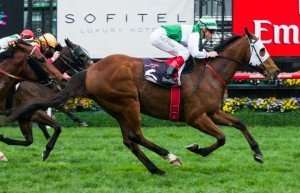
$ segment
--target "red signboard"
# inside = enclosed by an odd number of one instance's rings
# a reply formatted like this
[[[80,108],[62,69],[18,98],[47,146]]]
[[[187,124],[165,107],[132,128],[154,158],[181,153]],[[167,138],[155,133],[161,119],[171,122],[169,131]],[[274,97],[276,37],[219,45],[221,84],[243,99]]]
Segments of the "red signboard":
[[[269,52],[271,56],[278,56],[283,57],[287,56],[291,57],[295,56],[300,57],[300,9],[299,0],[287,0],[283,1],[267,0],[253,0],[249,1],[241,0],[233,0],[233,34],[244,35],[244,28],[246,27],[253,32],[256,36],[260,38],[266,47]]]

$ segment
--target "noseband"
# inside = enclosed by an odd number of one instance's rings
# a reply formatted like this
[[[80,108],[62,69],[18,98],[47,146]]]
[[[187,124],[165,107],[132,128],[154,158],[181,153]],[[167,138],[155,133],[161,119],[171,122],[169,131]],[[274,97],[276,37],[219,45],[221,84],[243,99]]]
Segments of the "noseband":
[[[79,45],[76,45],[75,49],[69,48],[71,50],[72,58],[71,60],[68,56],[67,56],[63,54],[61,54],[59,55],[59,59],[61,59],[64,63],[66,65],[72,70],[76,73],[78,73],[78,72],[83,70],[83,68],[82,68],[77,65],[74,64],[77,63],[85,63],[85,65],[87,65],[87,61],[89,60],[84,61],[80,60],[77,55],[79,50],[82,49]],[[74,62],[74,58],[76,61],[78,62]],[[85,49],[86,53],[88,52]],[[87,53],[86,56],[88,55]],[[91,62],[92,64],[92,61]]]

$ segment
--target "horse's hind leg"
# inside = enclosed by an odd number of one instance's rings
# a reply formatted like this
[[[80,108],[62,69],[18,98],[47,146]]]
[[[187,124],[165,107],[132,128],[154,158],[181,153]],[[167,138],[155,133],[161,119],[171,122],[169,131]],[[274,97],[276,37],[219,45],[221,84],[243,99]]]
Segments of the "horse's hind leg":
[[[150,172],[153,174],[163,175],[165,172],[159,169],[141,150],[138,145],[138,144],[133,141],[129,139],[129,132],[128,126],[126,122],[122,116],[115,116],[120,126],[122,134],[123,140],[124,145],[129,148],[132,152],[144,165],[148,170]]]
[[[25,139],[25,141],[23,140],[18,140],[7,138],[5,138],[1,133],[0,137],[0,141],[1,141],[9,145],[13,145],[28,146],[32,144],[33,143],[32,126],[31,121],[29,120],[24,120],[20,121],[19,119],[19,126],[22,133]]]
[[[136,106],[133,105],[131,109],[130,107],[123,115],[129,128],[130,128],[130,134],[129,139],[139,144],[168,160],[169,160],[170,164],[174,165],[178,165],[182,164],[178,157],[171,153],[167,150],[161,147],[146,139],[143,135],[141,129],[141,115],[139,109],[139,104],[136,104]],[[138,106],[138,108],[134,107]]]
[[[51,126],[54,130],[54,132],[52,136],[46,146],[46,150],[44,151],[42,155],[43,161],[47,159],[52,150],[53,149],[58,137],[61,132],[61,127],[59,123],[58,123],[43,111],[39,110],[40,111],[36,111],[32,117],[31,120],[38,123]]]
[[[240,121],[234,117],[220,110],[218,112],[211,117],[214,123],[219,125],[223,125],[230,126],[237,128],[239,130],[240,130],[247,140],[251,148],[254,152],[254,159],[259,162],[262,163],[264,162],[263,156],[261,152],[258,144],[255,139],[254,139],[245,125]]]
[[[187,121],[188,124],[193,127],[203,132],[216,138],[217,140],[217,142],[208,147],[203,148],[199,148],[197,144],[194,144],[187,147],[187,149],[191,151],[192,152],[199,154],[205,157],[221,146],[223,146],[225,143],[225,136],[212,121],[206,114],[203,114],[200,116],[195,120],[191,120]]]

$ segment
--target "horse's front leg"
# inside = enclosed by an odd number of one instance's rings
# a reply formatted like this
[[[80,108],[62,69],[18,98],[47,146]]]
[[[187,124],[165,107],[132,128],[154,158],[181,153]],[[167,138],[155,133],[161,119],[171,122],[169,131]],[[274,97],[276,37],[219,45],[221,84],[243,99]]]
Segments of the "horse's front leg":
[[[43,134],[46,139],[47,140],[51,138],[51,137],[47,129],[46,125],[38,123],[38,127],[40,128],[43,133]]]
[[[29,120],[23,120],[21,121],[17,121],[19,122],[19,126],[22,133],[25,139],[26,140],[17,140],[4,137],[1,133],[0,137],[0,141],[1,141],[9,145],[13,145],[28,146],[32,144],[33,143],[32,126],[31,121]]]
[[[192,152],[199,154],[205,157],[206,156],[207,156],[215,150],[221,146],[223,146],[225,143],[225,136],[218,128],[208,116],[204,113],[196,119],[194,120],[187,120],[187,123],[191,126],[197,129],[202,132],[212,136],[216,138],[217,140],[217,142],[208,147],[202,148],[198,148],[200,147],[196,144],[193,144],[189,146],[186,148]]]
[[[89,125],[84,121],[80,119],[80,118],[76,116],[70,111],[66,109],[62,106],[60,106],[56,108],[58,110],[62,112],[66,115],[72,120],[80,125],[81,126],[86,127]]]
[[[218,112],[211,116],[211,118],[215,124],[222,125],[224,125],[234,127],[241,131],[242,133],[245,137],[249,144],[251,148],[254,152],[254,156],[253,154],[254,159],[260,163],[264,163],[264,159],[259,147],[258,143],[256,141],[252,136],[246,126],[240,121],[234,117],[220,110]]]

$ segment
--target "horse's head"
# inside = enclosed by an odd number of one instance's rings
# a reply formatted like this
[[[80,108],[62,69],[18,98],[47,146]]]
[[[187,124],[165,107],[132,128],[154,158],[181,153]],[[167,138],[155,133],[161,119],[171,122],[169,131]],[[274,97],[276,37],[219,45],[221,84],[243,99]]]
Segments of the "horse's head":
[[[7,89],[8,85],[12,86],[13,84],[8,83],[19,81],[22,79],[25,79],[35,81],[47,81],[49,77],[55,81],[58,85],[63,86],[65,83],[64,77],[62,75],[54,66],[47,63],[45,58],[41,52],[35,47],[27,43],[22,40],[18,40],[6,51],[0,54],[1,61],[0,62],[0,73],[1,71],[0,80],[0,90],[2,91]],[[15,79],[17,81],[11,81]]]
[[[86,50],[84,49],[80,46],[75,44],[68,39],[65,39],[65,42],[67,46],[68,46],[71,51],[72,56],[78,63],[80,67],[82,67],[86,68],[93,64],[93,62],[91,58],[89,56]]]
[[[261,41],[253,34],[249,32],[247,28],[245,28],[245,32],[249,42],[250,46],[250,50],[247,54],[247,58],[249,58],[249,65],[253,67],[259,72],[265,76],[266,80],[275,79],[276,79],[280,72],[280,71],[273,61],[265,47]]]
[[[84,69],[88,68],[93,62],[90,58],[86,51],[80,46],[73,43],[68,39],[65,39],[66,45],[68,46],[63,47],[62,46],[60,50],[60,55],[58,59],[53,63],[62,73],[66,72],[71,76]]]
[[[32,46],[32,45],[22,40],[18,40],[16,44],[17,50],[23,51],[24,54],[23,61],[27,68],[26,62],[28,58],[34,58],[40,63],[40,67],[48,73],[56,82],[61,83],[59,82],[64,82],[64,78],[62,74],[52,65],[48,64],[46,59],[44,55],[39,51],[36,46]]]

